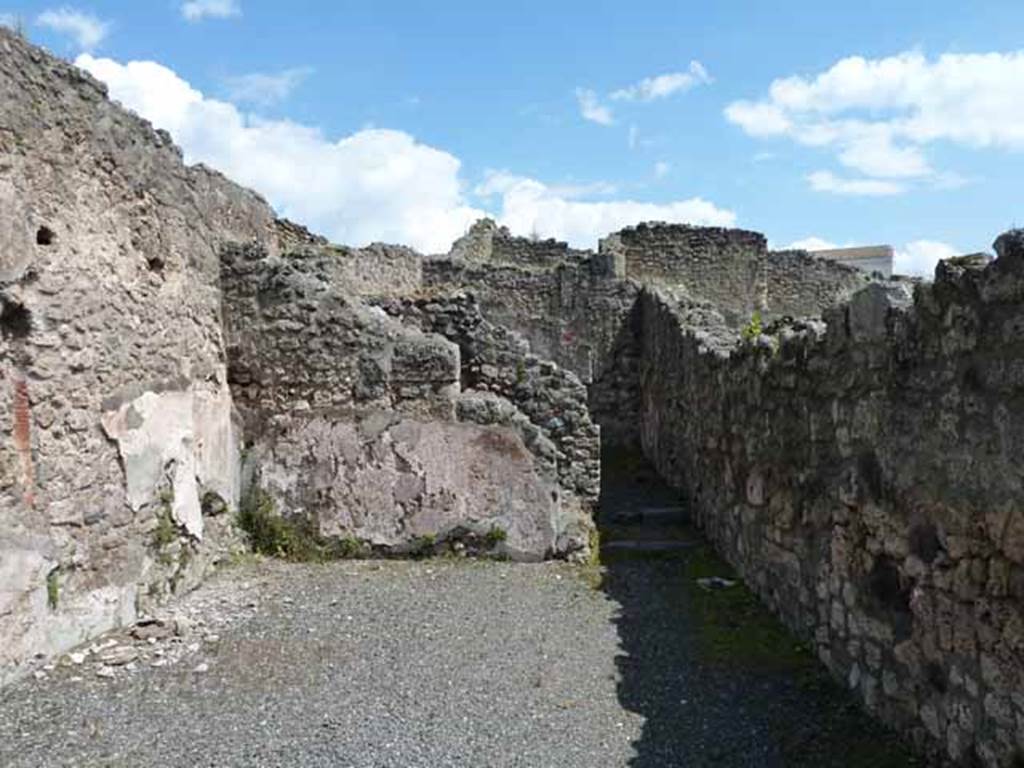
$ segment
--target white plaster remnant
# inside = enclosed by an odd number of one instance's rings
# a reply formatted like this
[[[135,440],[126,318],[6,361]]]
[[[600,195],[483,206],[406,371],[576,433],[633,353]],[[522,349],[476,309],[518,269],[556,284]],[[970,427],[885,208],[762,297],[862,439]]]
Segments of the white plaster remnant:
[[[203,537],[203,524],[200,488],[216,492],[231,506],[237,506],[240,483],[238,439],[231,415],[231,396],[225,384],[215,391],[195,385],[186,390],[159,392],[148,391],[136,398],[104,413],[101,421],[106,434],[117,442],[124,466],[128,501],[133,510],[137,511],[147,504],[157,502],[165,479],[170,480],[172,493],[171,512],[173,520],[199,541]]]

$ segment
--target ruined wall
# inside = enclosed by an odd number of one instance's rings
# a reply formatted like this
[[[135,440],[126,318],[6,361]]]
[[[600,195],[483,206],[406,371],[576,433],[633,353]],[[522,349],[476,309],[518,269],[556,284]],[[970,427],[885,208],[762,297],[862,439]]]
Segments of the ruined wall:
[[[589,259],[591,252],[569,248],[566,243],[551,239],[544,240],[512,236],[507,228],[498,226],[493,220],[485,218],[475,222],[467,234],[454,243],[447,257],[452,260],[483,264],[495,264],[528,268],[550,269],[563,264],[579,264]]]
[[[335,283],[337,254],[333,248],[293,250],[281,255],[270,255],[263,246],[232,243],[222,248],[221,271],[225,305],[224,330],[228,343],[229,380],[248,433],[258,436],[272,418],[316,408],[343,409],[393,409],[449,419],[454,412],[451,394],[458,389],[459,363],[457,348],[443,339],[412,332],[366,306]]]
[[[616,279],[605,271],[603,263],[589,260],[580,264],[564,264],[545,270],[462,262],[457,260],[437,259],[424,264],[424,285],[428,288],[464,288],[476,297],[486,318],[493,323],[513,330],[527,340],[533,353],[573,372],[589,388],[591,413],[602,426],[603,440],[616,443],[633,443],[636,439],[638,381],[635,360],[636,342],[633,310],[639,288],[635,282]],[[528,247],[530,241],[518,237],[520,248]]]
[[[598,428],[591,419],[586,388],[573,373],[532,353],[523,337],[485,319],[475,299],[461,292],[424,297],[386,300],[378,303],[389,314],[425,332],[439,334],[459,345],[461,360],[461,382],[465,392],[460,396],[457,407],[461,419],[478,423],[489,423],[495,397],[508,403],[526,420],[519,421],[524,441],[539,460],[552,459],[558,480],[569,497],[581,500],[588,518],[600,493],[600,437]],[[485,396],[481,403],[477,395]]]
[[[869,275],[856,268],[814,256],[802,250],[770,251],[765,257],[765,314],[767,318],[819,316],[830,307],[867,285],[872,279]]]
[[[600,252],[617,255],[624,262],[625,276],[652,285],[683,286],[692,298],[709,301],[738,323],[747,322],[755,309],[762,308],[764,301],[763,261],[767,250],[765,238],[759,233],[733,229],[694,227],[688,225],[653,223],[628,228],[601,240]]]
[[[456,244],[447,258],[432,258],[423,264],[423,287],[464,287],[476,295],[487,318],[524,336],[534,352],[572,370],[589,387],[590,407],[608,445],[633,446],[639,442],[639,321],[635,303],[641,285],[658,285],[717,312],[732,328],[746,327],[758,311],[765,322],[781,317],[817,315],[871,281],[868,276],[852,268],[815,258],[802,251],[768,252],[763,235],[742,230],[653,224],[629,228],[603,239],[599,253],[574,251],[562,243],[514,237],[490,220],[481,220]]]
[[[411,248],[376,243],[364,248],[349,248],[341,246],[331,246],[330,251],[336,256],[331,261],[331,280],[355,295],[403,295],[413,293],[419,289],[423,280],[423,257]]]
[[[682,489],[706,533],[753,587],[882,720],[894,724],[925,749],[959,762],[1007,766],[1024,753],[1024,522],[1020,460],[1024,447],[1024,345],[1024,235],[1020,231],[997,242],[1000,259],[988,266],[976,259],[942,262],[934,284],[909,285],[872,285],[821,320],[789,326],[776,338],[740,343],[729,330],[652,291],[643,295],[643,441],[646,452],[664,476]]]
[[[281,514],[312,525],[319,537],[355,540],[378,551],[401,552],[419,548],[428,539],[439,543],[465,537],[483,540],[492,530],[501,530],[496,551],[519,559],[583,555],[589,551],[590,509],[598,478],[589,474],[597,464],[597,432],[586,415],[585,392],[577,380],[574,389],[537,376],[541,361],[526,357],[526,346],[503,344],[502,333],[481,321],[475,303],[377,299],[381,306],[367,306],[350,294],[338,277],[336,248],[306,248],[271,257],[257,246],[234,245],[224,248],[221,280],[225,291],[225,336],[228,338],[229,379],[245,428],[253,485],[272,499]],[[563,427],[551,421],[541,404],[561,394],[563,410],[577,421]],[[558,444],[573,437],[581,446],[573,464]],[[514,388],[497,386],[522,364],[522,380]],[[552,363],[548,372],[567,386],[573,382]],[[446,333],[465,347],[469,358],[462,362],[459,345],[435,331]]]
[[[275,240],[273,212],[259,198],[203,168],[186,168],[168,136],[107,101],[104,88],[89,76],[0,28],[0,432],[0,453],[0,682],[17,673],[21,663],[35,653],[53,653],[134,617],[148,600],[194,583],[234,540],[223,509],[237,497],[236,434],[225,380],[216,249],[221,236]]]

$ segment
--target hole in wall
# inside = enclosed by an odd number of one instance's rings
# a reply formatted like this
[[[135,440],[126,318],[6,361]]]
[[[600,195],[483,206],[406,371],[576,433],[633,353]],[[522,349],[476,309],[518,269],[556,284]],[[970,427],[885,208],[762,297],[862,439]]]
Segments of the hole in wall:
[[[945,672],[941,665],[935,662],[932,662],[926,665],[925,671],[927,680],[934,690],[942,694],[946,693],[948,689],[948,685]]]
[[[161,256],[155,255],[149,255],[146,259],[147,268],[151,271],[158,272],[162,272],[165,265],[165,261]]]
[[[964,370],[962,376],[962,385],[964,389],[970,392],[979,392],[983,390],[982,376],[976,366],[971,365]]]
[[[910,585],[904,578],[896,561],[887,555],[877,556],[870,571],[866,576],[865,582],[866,610],[870,615],[889,624],[897,641],[905,639],[910,636],[912,629],[913,617],[910,607]]]
[[[0,297],[0,335],[6,339],[24,339],[30,334],[32,325],[31,313],[22,303]]]
[[[877,502],[885,499],[885,482],[882,468],[876,455],[871,451],[864,451],[857,458],[857,469],[863,491],[867,494],[868,499]]]
[[[52,229],[46,226],[40,226],[37,231],[36,236],[36,241],[37,245],[46,246],[52,245],[56,240],[56,236]]]
[[[909,535],[909,543],[910,551],[925,563],[930,564],[935,560],[942,548],[936,527],[932,524],[922,523],[911,528]]]

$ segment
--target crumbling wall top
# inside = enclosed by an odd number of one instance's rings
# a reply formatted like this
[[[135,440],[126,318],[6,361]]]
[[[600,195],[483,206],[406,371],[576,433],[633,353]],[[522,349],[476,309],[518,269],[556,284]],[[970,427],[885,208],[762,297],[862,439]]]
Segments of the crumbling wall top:
[[[586,261],[593,256],[592,252],[569,248],[567,243],[553,239],[544,239],[513,236],[507,227],[499,226],[493,219],[485,218],[476,222],[465,235],[454,243],[447,258],[455,260],[513,265],[526,268],[553,268],[565,264],[578,264]]]

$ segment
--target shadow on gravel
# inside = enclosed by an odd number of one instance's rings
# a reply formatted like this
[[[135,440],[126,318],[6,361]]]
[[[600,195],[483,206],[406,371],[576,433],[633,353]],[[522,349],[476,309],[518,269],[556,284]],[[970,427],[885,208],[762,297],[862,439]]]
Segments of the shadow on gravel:
[[[870,768],[923,765],[911,757],[897,737],[870,719],[806,649],[766,611],[690,525],[677,497],[639,457],[612,454],[605,465],[599,519],[602,536],[603,591],[620,606],[617,627],[620,639],[618,697],[623,707],[644,717],[645,722],[630,765],[636,768],[678,768],[684,766],[848,766]]]

